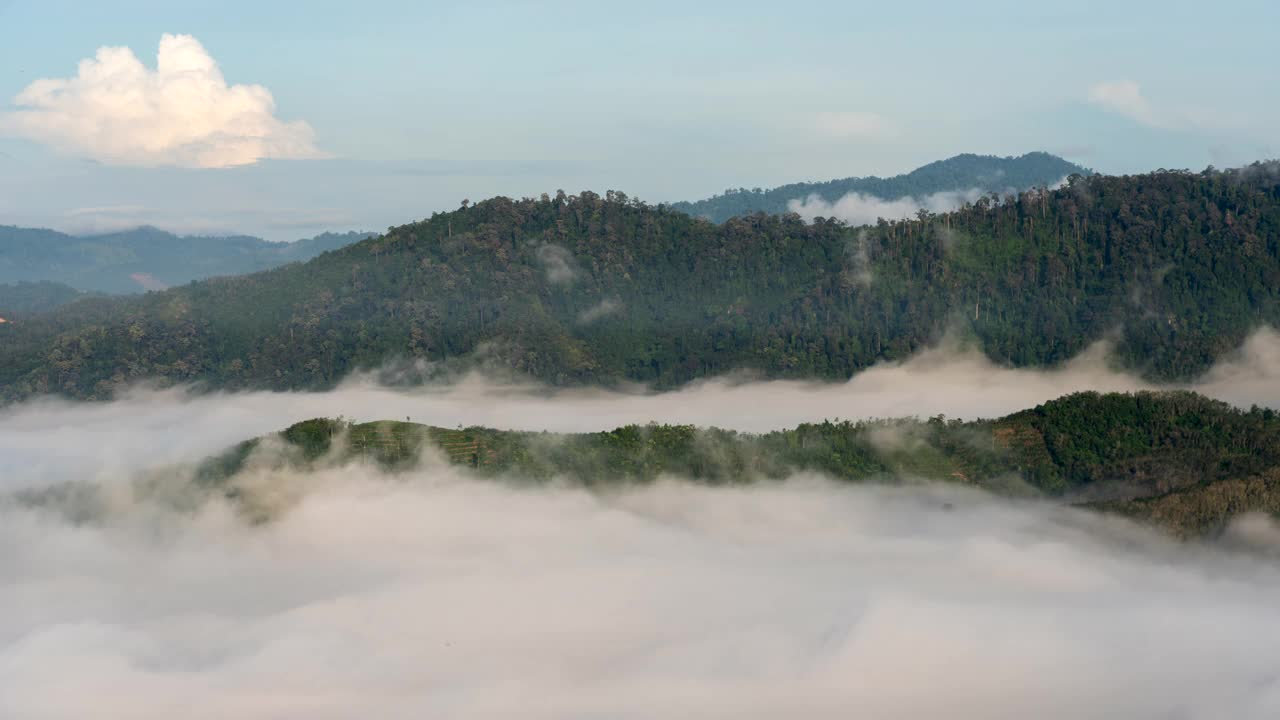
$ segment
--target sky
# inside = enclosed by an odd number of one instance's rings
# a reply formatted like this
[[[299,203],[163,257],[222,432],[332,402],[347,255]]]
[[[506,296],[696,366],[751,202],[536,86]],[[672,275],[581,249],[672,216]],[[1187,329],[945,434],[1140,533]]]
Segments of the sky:
[[[698,199],[727,189],[859,175],[892,175],[962,152],[1010,155],[1043,149],[1107,174],[1236,165],[1280,155],[1280,104],[1272,37],[1280,24],[1280,4],[1262,0],[1034,3],[1018,2],[643,2],[312,2],[0,0],[0,223],[87,232],[149,224],[193,234],[244,233],[287,241],[329,230],[381,230],[488,196],[617,189],[651,202]]]

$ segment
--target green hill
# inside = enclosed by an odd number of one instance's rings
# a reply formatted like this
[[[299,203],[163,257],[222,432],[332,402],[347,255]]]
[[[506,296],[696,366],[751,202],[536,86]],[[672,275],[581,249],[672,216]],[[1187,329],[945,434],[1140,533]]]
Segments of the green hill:
[[[892,200],[909,197],[920,198],[939,193],[977,190],[981,192],[1002,194],[1050,186],[1073,174],[1089,175],[1091,171],[1056,156],[1042,152],[1035,152],[1016,157],[1003,157],[963,154],[925,165],[909,173],[892,177],[853,177],[821,182],[800,182],[769,189],[745,189],[727,190],[724,194],[694,202],[681,202],[670,205],[673,209],[720,223],[731,218],[759,213],[778,214],[787,212],[791,201],[817,196],[828,202],[835,202],[849,193],[858,193],[885,200]]]
[[[200,465],[199,482],[238,493],[235,478],[253,457],[254,468],[305,468],[362,459],[392,471],[417,468],[425,451],[484,476],[525,482],[558,479],[594,486],[650,482],[665,475],[716,484],[771,480],[807,470],[845,481],[925,479],[980,487],[998,494],[1046,498],[1136,516],[1185,536],[1218,532],[1232,515],[1248,511],[1280,512],[1280,416],[1270,410],[1241,411],[1190,392],[1121,394],[1078,393],[997,420],[964,422],[939,418],[808,424],[789,430],[756,435],[687,426],[629,426],[606,432],[574,435],[500,431],[477,427],[455,430],[391,421],[356,424],[325,418],[298,423],[271,439],[254,439]]]
[[[1078,177],[1061,190],[1028,192],[999,204],[987,198],[953,213],[854,229],[830,220],[806,224],[793,215],[757,215],[717,225],[612,192],[518,200],[496,198],[415,223],[298,264],[246,276],[213,279],[143,296],[69,305],[25,322],[0,326],[0,399],[11,400],[47,392],[102,399],[132,381],[199,382],[214,388],[325,388],[357,369],[378,367],[391,360],[414,360],[428,370],[484,364],[508,368],[554,384],[642,382],[664,388],[746,367],[770,377],[842,379],[883,359],[901,359],[936,342],[947,329],[969,336],[994,360],[1019,366],[1044,366],[1067,360],[1096,339],[1119,332],[1118,359],[1154,379],[1187,378],[1205,370],[1262,324],[1280,325],[1280,175],[1246,171]]]

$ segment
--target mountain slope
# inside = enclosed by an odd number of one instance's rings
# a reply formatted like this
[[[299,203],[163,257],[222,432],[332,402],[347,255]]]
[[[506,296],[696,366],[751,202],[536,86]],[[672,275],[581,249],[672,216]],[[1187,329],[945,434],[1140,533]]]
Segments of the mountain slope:
[[[216,237],[180,236],[150,227],[114,233],[79,237],[48,230],[0,226],[0,283],[48,281],[62,283],[80,290],[116,293],[128,293],[176,285],[210,277],[256,272],[288,263],[308,260],[320,254],[369,237],[369,233],[326,234],[292,243],[275,243],[248,236]]]
[[[1269,410],[1242,411],[1189,392],[1120,394],[1078,393],[1000,419],[968,422],[912,419],[812,424],[760,435],[669,425],[628,426],[608,432],[568,435],[469,428],[456,430],[392,421],[358,424],[321,419],[296,424],[273,438],[250,440],[202,464],[196,476],[203,484],[236,490],[235,477],[254,455],[253,467],[301,468],[366,459],[392,471],[418,468],[425,451],[489,477],[526,481],[567,480],[588,485],[652,482],[665,475],[709,483],[739,483],[783,478],[798,472],[815,472],[844,481],[925,479],[980,487],[999,494],[1047,498],[1137,517],[1184,536],[1219,532],[1233,516],[1245,512],[1280,513],[1280,416]]]
[[[10,322],[55,309],[88,295],[69,286],[59,283],[43,282],[20,282],[13,284],[0,284],[0,317]]]
[[[803,200],[815,195],[832,204],[851,192],[886,200],[912,197],[921,198],[938,193],[973,191],[1000,194],[1050,186],[1073,174],[1088,175],[1090,171],[1063,159],[1043,152],[1034,152],[1017,157],[1003,157],[963,154],[925,165],[907,174],[886,178],[874,177],[853,177],[821,182],[790,184],[767,190],[743,188],[700,201],[673,203],[673,209],[720,223],[730,218],[761,212],[772,214],[786,213],[792,200]]]
[[[1119,360],[1153,378],[1190,378],[1236,347],[1260,324],[1280,325],[1280,179],[1260,173],[1166,172],[1138,176],[1077,178],[1059,191],[1028,193],[998,206],[985,199],[960,212],[856,229],[829,220],[806,224],[793,215],[754,216],[717,225],[660,207],[644,206],[616,192],[515,201],[500,197],[401,228],[300,264],[246,276],[210,280],[145,296],[71,305],[27,322],[0,326],[0,397],[10,400],[48,391],[102,399],[124,384],[144,378],[228,388],[318,388],[330,386],[355,369],[377,367],[390,360],[415,360],[428,369],[478,362],[500,365],[556,384],[633,381],[669,386],[746,367],[774,377],[843,378],[880,360],[905,358],[953,329],[972,338],[995,360],[1025,367],[1058,363],[1120,329]]]

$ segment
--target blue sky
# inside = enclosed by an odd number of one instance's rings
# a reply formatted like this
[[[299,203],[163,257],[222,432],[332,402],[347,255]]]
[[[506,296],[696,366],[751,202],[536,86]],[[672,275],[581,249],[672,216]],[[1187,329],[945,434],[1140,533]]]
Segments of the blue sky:
[[[1280,154],[1279,3],[1250,0],[1179,2],[900,2],[360,2],[0,0],[0,224],[42,225],[77,231],[149,222],[183,232],[244,232],[287,240],[328,229],[380,229],[490,195],[616,189],[653,201],[695,199],[732,187],[870,174],[891,175],[958,152],[1009,154],[1046,149],[1106,173],[1237,164]],[[253,104],[240,120],[210,120],[208,135],[182,136],[228,102],[162,107],[128,128],[136,102],[125,102],[119,83],[88,86],[36,113],[18,97],[37,80],[77,78],[77,64],[105,47],[126,47],[151,71],[165,33],[190,35],[230,85],[260,85],[275,102],[268,112]],[[253,143],[235,136],[251,119]],[[155,145],[167,133],[187,138]],[[118,107],[101,93],[122,93]]]

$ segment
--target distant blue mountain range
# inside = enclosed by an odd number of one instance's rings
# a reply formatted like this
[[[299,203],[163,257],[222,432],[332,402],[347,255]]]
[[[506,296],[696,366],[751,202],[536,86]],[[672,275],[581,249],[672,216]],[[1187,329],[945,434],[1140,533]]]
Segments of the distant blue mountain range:
[[[852,177],[822,182],[800,182],[769,189],[739,189],[696,202],[679,202],[671,205],[672,209],[720,223],[730,218],[757,213],[778,214],[789,211],[789,202],[815,196],[832,203],[853,192],[888,200],[910,197],[922,197],[938,193],[974,190],[999,193],[1011,190],[1019,191],[1053,184],[1072,174],[1091,175],[1090,170],[1045,152],[1032,152],[1016,157],[964,154],[927,164],[909,173],[892,177]]]
[[[324,252],[346,246],[375,235],[361,232],[327,233],[294,242],[272,242],[249,236],[206,237],[177,235],[152,227],[88,236],[74,236],[51,230],[0,226],[0,284],[53,282],[81,291],[112,293],[131,293],[177,285],[211,277],[250,273],[310,259]]]

